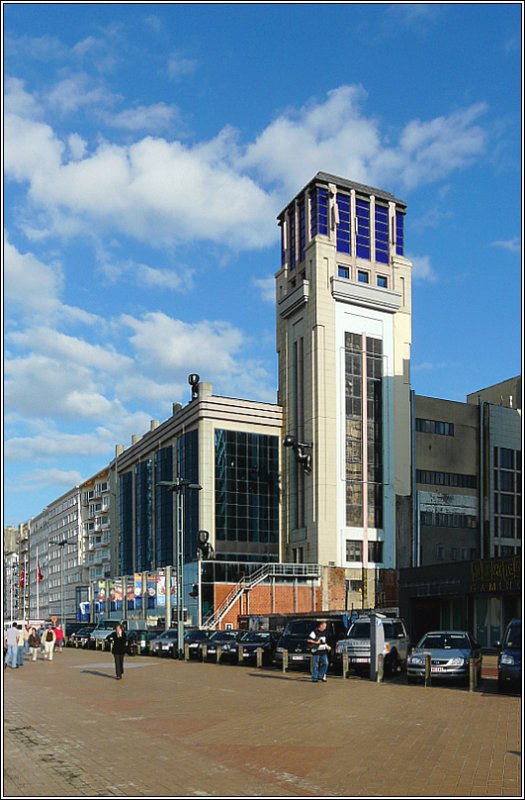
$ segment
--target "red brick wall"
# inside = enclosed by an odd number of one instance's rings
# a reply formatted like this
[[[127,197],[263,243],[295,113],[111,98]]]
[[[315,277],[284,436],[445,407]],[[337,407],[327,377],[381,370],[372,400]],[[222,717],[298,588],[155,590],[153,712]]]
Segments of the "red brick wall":
[[[244,594],[236,601],[222,620],[218,627],[223,629],[227,623],[232,624],[234,628],[238,628],[238,615],[243,614],[300,613],[321,610],[322,606],[321,588],[309,586],[284,584],[260,584]],[[216,584],[214,589],[216,609],[233,589],[235,584]]]

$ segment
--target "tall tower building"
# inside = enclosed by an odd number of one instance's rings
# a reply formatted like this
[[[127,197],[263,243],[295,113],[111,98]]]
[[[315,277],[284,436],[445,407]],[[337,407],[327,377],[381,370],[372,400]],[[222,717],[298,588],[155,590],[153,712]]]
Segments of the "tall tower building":
[[[284,408],[283,432],[288,436],[283,475],[283,527],[288,560],[317,563],[361,570],[364,584],[370,570],[391,569],[409,561],[411,470],[410,375],[411,321],[411,263],[404,257],[404,223],[406,204],[385,191],[319,172],[282,211],[278,218],[282,233],[281,266],[276,275],[277,309],[277,346],[279,361],[279,402]]]

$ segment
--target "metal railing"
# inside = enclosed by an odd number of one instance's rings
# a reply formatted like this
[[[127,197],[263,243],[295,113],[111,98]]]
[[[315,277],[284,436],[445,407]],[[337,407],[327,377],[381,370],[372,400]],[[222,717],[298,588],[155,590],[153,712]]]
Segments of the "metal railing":
[[[292,578],[315,579],[320,578],[320,566],[316,564],[275,563],[270,562],[262,566],[247,578],[244,574],[220,605],[203,622],[202,627],[208,629],[215,628],[232,606],[245,592],[250,590],[260,583],[269,578],[275,577],[280,578]]]

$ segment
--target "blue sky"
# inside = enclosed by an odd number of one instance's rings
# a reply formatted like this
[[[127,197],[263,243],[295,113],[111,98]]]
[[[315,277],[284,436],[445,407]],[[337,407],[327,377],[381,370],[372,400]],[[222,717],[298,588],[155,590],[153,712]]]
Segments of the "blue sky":
[[[407,201],[406,250],[414,264],[412,382],[416,392],[463,402],[466,394],[521,372],[521,93],[522,3],[420,4],[57,4],[4,3],[4,476],[6,525],[20,523],[110,462],[117,442],[129,446],[131,435],[147,431],[151,419],[167,419],[173,402],[189,400],[188,373],[197,372],[221,394],[276,402],[276,369],[273,276],[280,265],[277,214],[319,169],[381,188]]]

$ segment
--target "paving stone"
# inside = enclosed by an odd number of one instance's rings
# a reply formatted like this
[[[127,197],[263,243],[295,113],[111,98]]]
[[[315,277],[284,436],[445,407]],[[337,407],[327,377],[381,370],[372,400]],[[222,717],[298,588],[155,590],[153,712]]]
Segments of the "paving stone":
[[[3,797],[436,797],[521,796],[521,698],[497,694],[495,678],[488,675],[476,692],[448,686],[410,687],[402,676],[379,685],[363,679],[330,677],[326,684],[313,685],[305,674],[137,657],[126,659],[124,680],[115,682],[111,655],[67,648],[58,660],[28,664],[23,670],[4,670]]]

